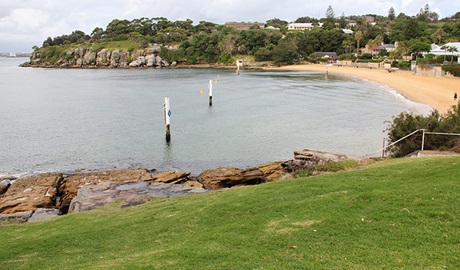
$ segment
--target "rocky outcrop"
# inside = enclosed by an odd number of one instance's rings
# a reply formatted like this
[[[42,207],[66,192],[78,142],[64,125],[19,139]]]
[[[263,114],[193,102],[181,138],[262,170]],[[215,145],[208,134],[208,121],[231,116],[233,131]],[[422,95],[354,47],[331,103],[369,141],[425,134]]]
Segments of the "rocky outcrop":
[[[325,165],[326,163],[333,162],[337,162],[347,160],[353,160],[359,162],[364,162],[368,160],[367,158],[363,157],[359,157],[351,155],[342,154],[327,152],[305,149],[303,150],[294,152],[294,159],[282,163],[282,166],[286,172],[293,172],[301,170],[309,170],[313,169],[317,166]]]
[[[244,170],[234,167],[228,167],[226,168],[220,168],[213,170],[207,170],[201,173],[198,177],[198,181],[202,183],[206,189],[214,190],[242,185],[253,185],[262,183],[267,181],[263,172],[257,168],[251,168]]]
[[[48,62],[40,49],[32,53],[29,62],[22,65],[22,66],[45,67],[56,67],[79,68],[141,68],[146,67],[156,68],[176,66],[176,62],[170,64],[159,56],[162,47],[165,47],[171,50],[176,50],[179,48],[156,44],[154,44],[148,48],[131,52],[127,50],[122,50],[118,49],[110,50],[104,48],[94,52],[93,48],[72,48],[64,54],[66,55],[53,64]]]
[[[8,214],[0,214],[0,225],[9,224],[16,224],[23,223],[27,222],[32,215],[33,213],[33,211],[29,210],[31,211],[16,212],[18,213]]]
[[[108,181],[113,182],[130,182],[149,181],[153,181],[152,174],[147,170],[112,170],[114,171],[109,171],[85,173],[66,176],[63,180],[59,187],[58,192],[60,195],[60,199],[56,206],[60,208],[62,214],[67,213],[68,208],[73,198],[77,197],[78,190],[82,187],[90,185],[93,185]]]
[[[27,221],[28,222],[32,222],[50,219],[50,218],[57,217],[59,214],[59,209],[49,208],[38,208]]]
[[[7,191],[11,184],[11,181],[8,179],[3,179],[5,180],[0,180],[0,195],[4,194]]]
[[[54,173],[47,174],[43,174],[26,177],[14,182],[3,195],[0,196],[0,213],[6,214],[10,214],[18,212],[31,210],[34,211],[38,208],[53,208],[55,205],[57,190],[58,185],[62,179],[62,174]]]
[[[256,167],[258,169],[263,173],[267,182],[270,182],[278,180],[290,178],[290,175],[285,172],[283,166],[281,165],[285,162],[281,161],[277,161],[279,162],[272,162],[260,165]]]
[[[69,213],[71,213],[87,211],[98,208],[117,201],[123,201],[121,207],[124,207],[138,205],[146,202],[152,198],[159,197],[169,197],[183,195],[193,193],[202,193],[207,191],[201,188],[195,188],[184,185],[170,184],[154,182],[121,183],[119,182],[103,182],[96,185],[82,187],[79,191],[77,196],[72,202],[69,209]]]

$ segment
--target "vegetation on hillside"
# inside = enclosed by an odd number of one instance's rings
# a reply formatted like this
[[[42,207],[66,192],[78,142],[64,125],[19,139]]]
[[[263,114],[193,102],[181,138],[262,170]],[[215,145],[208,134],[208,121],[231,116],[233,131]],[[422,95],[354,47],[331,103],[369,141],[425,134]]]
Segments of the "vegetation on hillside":
[[[409,114],[411,113],[404,112],[394,118],[388,129],[389,143],[395,142],[409,134],[419,129],[424,129],[428,132],[447,133],[451,133],[460,134],[460,101],[459,104],[454,106],[446,114],[442,115],[436,110],[427,116]],[[452,150],[460,152],[460,136],[430,134],[425,136],[424,147],[425,150]],[[390,148],[391,155],[394,157],[402,157],[421,149],[422,145],[422,139],[423,133],[419,132],[396,144]]]
[[[336,17],[330,5],[326,11],[324,18],[299,17],[295,22],[309,22],[318,27],[310,31],[287,31],[288,22],[275,18],[267,21],[265,27],[271,26],[276,29],[262,29],[256,24],[248,30],[239,30],[223,25],[218,25],[211,22],[201,21],[195,26],[191,20],[179,21],[170,21],[163,17],[135,19],[131,21],[115,19],[104,28],[96,27],[90,35],[78,30],[70,34],[46,39],[43,43],[42,48],[34,47],[34,50],[49,51],[47,61],[56,60],[52,56],[66,54],[65,46],[70,44],[74,47],[84,46],[96,49],[111,47],[108,43],[119,42],[118,49],[133,50],[148,47],[152,43],[174,45],[174,52],[163,50],[161,56],[170,62],[175,61],[191,64],[202,63],[233,63],[237,57],[251,57],[256,61],[274,61],[278,63],[293,63],[305,60],[317,61],[315,52],[334,52],[346,59],[355,59],[357,54],[363,61],[370,57],[360,55],[359,48],[366,44],[371,48],[376,48],[382,43],[399,43],[398,49],[392,53],[382,50],[369,58],[387,59],[400,59],[404,56],[415,55],[429,50],[432,42],[440,44],[460,40],[460,12],[442,19],[426,5],[415,17],[401,13],[397,17],[394,8],[389,9],[388,16],[371,15],[363,16],[344,16]],[[354,34],[346,34],[341,30],[345,28],[352,29]],[[369,18],[375,20],[375,24],[370,22]],[[401,68],[407,66],[401,63]]]

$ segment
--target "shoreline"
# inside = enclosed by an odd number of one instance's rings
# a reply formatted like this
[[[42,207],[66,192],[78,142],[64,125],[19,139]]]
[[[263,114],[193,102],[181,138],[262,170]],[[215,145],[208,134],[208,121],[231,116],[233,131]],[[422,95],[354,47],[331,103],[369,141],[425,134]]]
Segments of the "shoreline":
[[[457,104],[453,97],[455,92],[460,92],[460,78],[434,77],[422,75],[418,75],[408,72],[403,71],[389,72],[383,69],[372,69],[338,66],[328,66],[328,74],[352,76],[357,77],[386,85],[395,90],[404,97],[413,102],[427,105],[443,114],[447,113],[452,106]],[[304,71],[325,72],[326,68],[324,64],[307,64],[305,65],[296,65],[277,67],[273,67],[263,68],[266,70],[279,70]]]

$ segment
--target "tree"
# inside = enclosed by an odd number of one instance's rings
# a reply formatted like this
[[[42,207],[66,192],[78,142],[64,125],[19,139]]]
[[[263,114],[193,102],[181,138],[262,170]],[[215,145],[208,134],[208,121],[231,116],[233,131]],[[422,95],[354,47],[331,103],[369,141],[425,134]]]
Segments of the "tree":
[[[446,51],[448,51],[452,53],[451,60],[451,64],[452,64],[454,56],[454,52],[458,52],[458,51],[457,47],[453,46],[443,46],[440,48]]]
[[[92,38],[94,42],[96,42],[103,38],[103,37],[105,33],[105,32],[102,28],[98,27],[97,27],[92,31],[91,35],[91,39]]]
[[[297,51],[298,47],[297,46],[297,39],[295,35],[287,35],[286,37],[280,40],[278,44],[274,49],[274,59],[276,63],[282,63],[293,64],[298,58],[299,54]]]
[[[393,7],[392,6],[389,10],[388,15],[388,19],[392,21],[396,18],[395,13],[395,11]]]
[[[363,33],[361,31],[357,31],[355,34],[355,39],[357,42],[357,54],[359,57],[360,42],[363,38]]]
[[[442,28],[438,28],[432,35],[433,36],[431,36],[434,43],[438,42],[438,44],[441,44],[442,37],[446,34]]]
[[[329,19],[334,19],[335,15],[333,10],[331,6],[332,5],[329,5],[326,11],[326,18]]]

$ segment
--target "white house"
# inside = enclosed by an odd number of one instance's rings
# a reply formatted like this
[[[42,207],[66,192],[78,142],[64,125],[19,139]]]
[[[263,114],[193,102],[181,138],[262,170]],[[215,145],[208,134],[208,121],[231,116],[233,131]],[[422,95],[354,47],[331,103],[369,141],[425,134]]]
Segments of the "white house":
[[[307,30],[311,30],[317,27],[322,27],[323,23],[319,23],[317,26],[313,25],[313,23],[289,23],[287,28],[289,29],[287,30],[301,30],[299,31]]]
[[[436,45],[437,44],[432,44],[432,48],[430,52],[428,53],[433,54],[438,56],[442,56],[444,55],[449,56],[454,55],[459,56],[460,54],[460,42],[449,42],[451,43],[447,43],[442,46]],[[451,46],[457,48],[457,51],[451,52],[444,48],[451,47]]]

